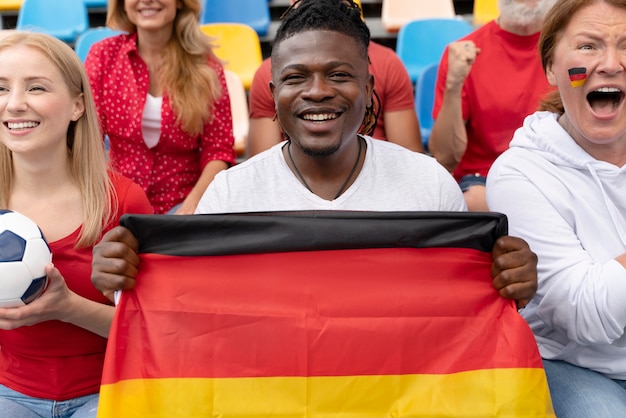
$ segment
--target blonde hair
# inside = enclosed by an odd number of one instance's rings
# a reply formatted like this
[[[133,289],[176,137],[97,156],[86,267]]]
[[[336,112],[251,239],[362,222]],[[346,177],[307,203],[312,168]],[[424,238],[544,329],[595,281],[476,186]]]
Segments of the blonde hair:
[[[177,119],[183,130],[192,135],[198,135],[203,131],[204,125],[212,120],[214,105],[223,92],[217,72],[208,63],[209,57],[219,62],[213,51],[210,38],[202,32],[198,23],[201,7],[199,0],[179,0],[181,5],[178,9],[174,22],[173,35],[163,52],[163,64],[160,70],[159,80],[170,100]],[[128,18],[124,8],[124,0],[109,0],[107,15],[107,26],[134,34],[137,28]]]
[[[67,134],[67,148],[69,156],[70,172],[80,188],[83,206],[83,221],[81,231],[74,247],[87,247],[94,244],[101,237],[104,226],[113,220],[113,209],[117,204],[108,173],[104,147],[89,82],[82,63],[73,50],[63,42],[51,36],[39,33],[16,32],[0,39],[0,50],[22,45],[40,50],[59,70],[73,98],[83,94],[85,111],[77,121],[70,122]],[[0,143],[0,174],[2,181],[0,188],[0,207],[8,207],[10,194],[14,180],[11,151]]]

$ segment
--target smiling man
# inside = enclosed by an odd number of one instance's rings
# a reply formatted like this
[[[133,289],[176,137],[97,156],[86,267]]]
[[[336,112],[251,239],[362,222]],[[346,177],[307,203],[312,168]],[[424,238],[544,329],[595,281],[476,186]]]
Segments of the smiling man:
[[[369,30],[361,19],[360,10],[352,1],[322,0],[302,0],[289,9],[276,35],[272,55],[272,90],[280,125],[289,139],[254,157],[217,175],[202,197],[195,213],[222,213],[301,210],[418,211],[462,211],[466,209],[462,193],[449,173],[431,157],[411,151],[398,145],[357,134],[362,124],[372,124],[374,115],[367,109],[371,101],[374,80],[368,71],[368,56]],[[523,305],[532,298],[536,289],[536,258],[524,241],[514,237],[504,236],[497,241],[493,251],[492,284],[505,297],[516,299]],[[105,236],[94,252],[92,279],[97,288],[107,294],[134,286],[138,264],[137,241],[128,229],[120,227]]]
[[[198,207],[198,212],[236,212],[273,210],[328,209],[400,211],[405,210],[466,210],[463,198],[451,176],[432,158],[408,151],[400,146],[357,134],[361,124],[373,123],[374,115],[369,111],[375,82],[368,69],[369,30],[361,19],[358,7],[351,2],[304,0],[296,3],[288,10],[276,35],[272,52],[272,80],[270,85],[276,108],[278,121],[289,140],[280,144],[234,168],[213,187],[207,190]]]
[[[413,90],[413,85],[404,65],[393,49],[371,41],[368,46],[369,64],[369,70],[376,80],[376,84],[374,96],[376,100],[372,103],[373,108],[378,115],[375,124],[371,126],[371,132],[360,131],[377,139],[384,140],[398,144],[416,152],[424,152],[420,132],[419,124],[415,110],[415,104]],[[268,86],[272,78],[271,69],[271,58],[265,59],[256,72],[249,92],[250,106],[250,127],[248,135],[248,157],[253,156],[284,140],[278,121],[275,118],[275,104]],[[290,5],[296,4],[296,0],[289,0]]]

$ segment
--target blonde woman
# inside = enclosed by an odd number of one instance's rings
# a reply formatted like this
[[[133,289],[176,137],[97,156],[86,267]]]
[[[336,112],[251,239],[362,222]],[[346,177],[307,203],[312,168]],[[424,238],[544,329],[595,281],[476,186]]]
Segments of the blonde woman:
[[[143,191],[127,178],[108,172],[95,109],[86,74],[74,51],[60,40],[42,34],[16,32],[0,39],[0,179],[0,207],[22,213],[37,222],[48,242],[53,254],[53,264],[46,268],[50,283],[41,297],[23,307],[0,309],[0,410],[3,416],[90,417],[95,415],[106,342],[114,311],[109,301],[91,285],[90,277],[93,246],[107,230],[117,224],[122,213],[151,213],[152,209]],[[53,415],[53,411],[66,411],[60,415]]]
[[[138,183],[146,193],[157,213],[193,214],[202,194],[217,172],[228,168],[234,161],[232,122],[229,98],[222,66],[212,51],[210,40],[200,30],[198,20],[201,7],[199,0],[109,0],[107,15],[107,26],[127,32],[101,41],[92,47],[85,63],[94,94],[102,128],[110,141],[110,160],[114,167]]]

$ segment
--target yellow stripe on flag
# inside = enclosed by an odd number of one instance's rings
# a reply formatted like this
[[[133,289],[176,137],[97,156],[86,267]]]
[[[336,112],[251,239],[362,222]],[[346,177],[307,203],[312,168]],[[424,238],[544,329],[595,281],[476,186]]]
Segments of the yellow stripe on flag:
[[[204,378],[136,379],[101,386],[98,416],[122,418],[226,417],[338,418],[431,417],[554,417],[544,372],[540,369],[490,369],[438,375],[389,375],[367,376],[311,377],[220,378],[216,379]],[[494,410],[496,404],[500,409]]]

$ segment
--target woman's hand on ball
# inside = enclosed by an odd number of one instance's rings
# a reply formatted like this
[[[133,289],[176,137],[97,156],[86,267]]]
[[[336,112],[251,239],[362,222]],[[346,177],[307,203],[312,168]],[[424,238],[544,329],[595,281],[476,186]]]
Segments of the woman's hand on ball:
[[[48,285],[41,296],[27,305],[14,308],[4,308],[0,309],[0,329],[9,330],[24,326],[28,326],[49,320],[65,320],[65,316],[71,311],[72,307],[70,301],[72,297],[78,297],[74,293],[69,290],[62,275],[56,267],[51,263],[46,268],[46,272],[49,280]]]

